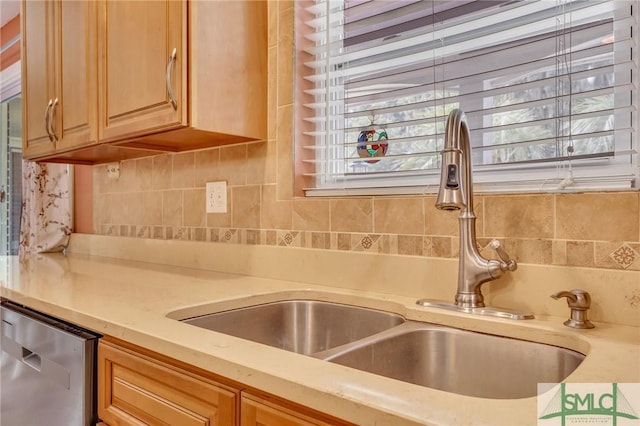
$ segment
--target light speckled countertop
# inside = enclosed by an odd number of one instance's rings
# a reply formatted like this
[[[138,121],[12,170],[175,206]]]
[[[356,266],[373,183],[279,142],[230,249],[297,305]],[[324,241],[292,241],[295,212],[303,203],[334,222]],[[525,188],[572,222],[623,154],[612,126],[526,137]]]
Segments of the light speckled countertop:
[[[358,289],[348,289],[269,278],[254,277],[80,254],[46,254],[21,262],[15,257],[0,257],[0,281],[2,297],[88,328],[147,348],[214,373],[360,425],[409,425],[424,424],[459,425],[468,424],[505,425],[536,424],[537,411],[536,398],[496,400],[463,396],[392,380],[312,358],[187,325],[166,317],[172,311],[183,310],[181,315],[224,310],[241,305],[302,297],[353,304],[396,312],[410,319],[444,324],[456,327],[567,347],[588,354],[582,364],[567,378],[567,382],[640,382],[640,328],[596,322],[597,328],[586,332],[573,330],[562,326],[563,317],[537,315],[536,320],[518,321],[469,316],[416,307],[414,298]]]

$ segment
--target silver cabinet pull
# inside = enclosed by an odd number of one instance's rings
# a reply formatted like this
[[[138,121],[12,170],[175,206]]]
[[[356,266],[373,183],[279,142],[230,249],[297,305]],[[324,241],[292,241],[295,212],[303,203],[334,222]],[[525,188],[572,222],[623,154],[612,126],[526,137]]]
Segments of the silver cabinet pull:
[[[172,66],[176,61],[177,50],[178,49],[174,48],[170,56],[167,64],[166,73],[166,83],[168,95],[173,108],[177,111],[177,102],[174,96],[171,84],[171,74]]]
[[[50,99],[49,100],[47,107],[45,111],[45,128],[48,135],[50,141],[53,142],[54,140],[52,134],[50,130],[51,112],[51,110],[53,105],[53,101],[54,100]]]
[[[53,116],[54,118],[55,109],[58,103],[58,98],[55,98],[52,103],[51,107],[49,110],[50,117],[49,118],[49,124],[51,131],[52,141],[56,141],[57,142],[59,138],[58,137],[55,130]]]

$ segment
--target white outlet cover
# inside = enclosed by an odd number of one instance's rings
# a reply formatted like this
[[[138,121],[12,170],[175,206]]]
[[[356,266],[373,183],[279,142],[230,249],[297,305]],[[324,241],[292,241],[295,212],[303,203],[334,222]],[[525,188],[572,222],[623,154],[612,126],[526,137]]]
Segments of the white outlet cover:
[[[210,182],[206,183],[206,213],[227,213],[227,186],[226,181],[219,181],[217,182]]]
[[[107,173],[107,177],[111,179],[115,179],[119,178],[120,174],[120,166],[119,162],[114,162],[112,163],[108,163],[106,166]]]

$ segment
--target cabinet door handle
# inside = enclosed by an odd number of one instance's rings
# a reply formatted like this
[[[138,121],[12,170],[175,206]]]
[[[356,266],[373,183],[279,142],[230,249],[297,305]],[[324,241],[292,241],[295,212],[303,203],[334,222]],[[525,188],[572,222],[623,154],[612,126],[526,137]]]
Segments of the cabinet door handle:
[[[176,60],[177,49],[174,48],[170,56],[167,64],[166,73],[166,83],[168,95],[173,108],[177,111],[177,102],[174,96],[171,84],[171,75],[172,65],[175,64]]]
[[[50,115],[53,104],[53,100],[51,99],[50,98],[47,107],[45,111],[45,128],[48,135],[50,141],[53,142],[53,138],[52,134],[50,130],[50,125],[51,115]]]
[[[54,122],[53,118],[55,113],[55,109],[58,103],[58,98],[55,98],[52,103],[51,107],[49,110],[50,117],[49,118],[49,125],[51,130],[52,140],[57,142],[58,140],[54,126]]]

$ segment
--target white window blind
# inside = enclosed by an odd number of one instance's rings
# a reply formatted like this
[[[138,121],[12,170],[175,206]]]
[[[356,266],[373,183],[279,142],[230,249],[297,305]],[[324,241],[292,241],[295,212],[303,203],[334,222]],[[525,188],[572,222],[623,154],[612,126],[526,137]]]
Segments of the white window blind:
[[[307,195],[354,193],[422,193],[437,185],[446,116],[454,107],[464,109],[470,126],[476,190],[573,190],[634,187],[638,174],[637,134],[638,28],[638,5],[634,0],[412,1],[316,1],[295,3],[302,23],[297,28],[307,43],[298,57],[303,61],[306,101],[300,112],[306,124],[305,139],[307,174],[314,182]],[[388,149],[384,157],[362,158],[358,152],[358,138],[363,130],[374,130],[387,136]]]

